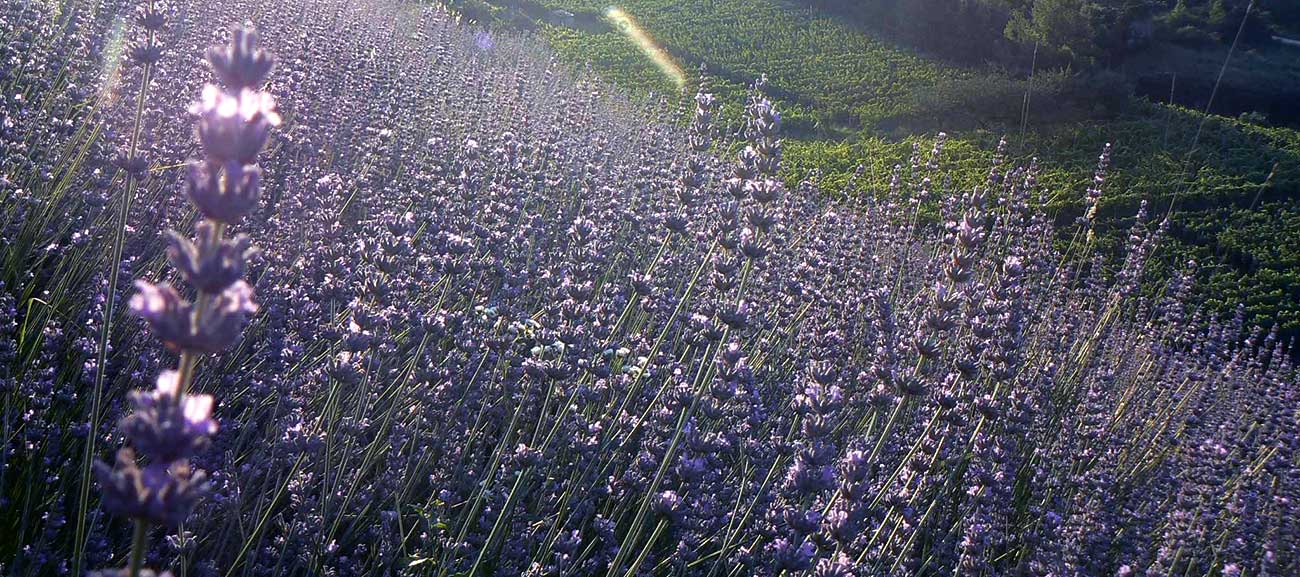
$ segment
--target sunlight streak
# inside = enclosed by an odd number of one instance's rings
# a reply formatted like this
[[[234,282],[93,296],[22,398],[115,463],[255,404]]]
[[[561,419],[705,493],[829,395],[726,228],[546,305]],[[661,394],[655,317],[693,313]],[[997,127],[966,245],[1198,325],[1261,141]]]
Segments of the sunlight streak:
[[[119,16],[114,20],[109,38],[104,50],[103,63],[100,74],[100,98],[106,102],[113,98],[120,78],[119,70],[122,58],[125,52],[125,38],[123,18]]]
[[[606,11],[605,15],[614,25],[633,41],[642,52],[679,88],[685,86],[686,80],[681,68],[677,65],[667,51],[661,46],[634,20],[632,16],[620,8],[612,5]]]

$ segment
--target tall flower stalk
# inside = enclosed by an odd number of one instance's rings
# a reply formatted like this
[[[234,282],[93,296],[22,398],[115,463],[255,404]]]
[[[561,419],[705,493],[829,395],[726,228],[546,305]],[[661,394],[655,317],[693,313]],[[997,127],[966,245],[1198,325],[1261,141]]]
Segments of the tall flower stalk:
[[[147,173],[148,162],[140,153],[140,138],[146,98],[154,66],[162,57],[162,49],[157,36],[167,22],[163,12],[155,9],[153,0],[149,0],[138,12],[135,22],[146,32],[143,42],[133,48],[130,54],[130,62],[141,67],[140,88],[136,96],[135,110],[127,146],[113,161],[125,176],[126,189],[120,201],[113,245],[109,262],[110,266],[104,315],[101,325],[95,363],[95,378],[89,427],[92,432],[98,430],[110,337],[117,299],[115,294],[122,264],[127,221],[138,184]],[[87,515],[83,514],[78,517],[74,573],[79,573],[84,550]],[[80,510],[86,512],[89,496],[91,467],[85,467],[81,485]],[[86,444],[84,463],[88,464],[95,452],[95,435],[90,435]]]
[[[174,268],[198,296],[190,303],[171,284],[136,280],[137,292],[130,301],[131,311],[145,320],[156,337],[180,356],[177,368],[159,374],[154,390],[132,392],[130,399],[135,410],[118,425],[131,444],[117,451],[115,464],[94,463],[106,511],[134,520],[135,527],[128,567],[110,574],[141,575],[151,526],[175,527],[181,524],[206,490],[206,473],[190,467],[189,459],[205,448],[219,427],[212,417],[213,397],[189,393],[200,357],[224,351],[237,341],[249,315],[257,311],[251,288],[242,278],[247,260],[254,252],[246,235],[226,236],[225,232],[255,208],[260,194],[260,174],[257,159],[273,127],[280,123],[273,97],[256,89],[263,84],[273,65],[270,56],[259,48],[256,33],[249,27],[234,28],[230,45],[209,50],[207,58],[222,86],[208,84],[191,110],[198,118],[197,131],[204,157],[190,163],[187,195],[203,218],[196,226],[194,240],[169,230],[167,255]]]

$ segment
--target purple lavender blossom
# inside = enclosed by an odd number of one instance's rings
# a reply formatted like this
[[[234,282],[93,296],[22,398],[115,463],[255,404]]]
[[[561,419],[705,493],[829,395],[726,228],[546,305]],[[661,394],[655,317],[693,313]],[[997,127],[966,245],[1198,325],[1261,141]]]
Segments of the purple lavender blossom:
[[[145,281],[136,281],[137,294],[132,297],[130,304],[132,311],[148,322],[155,335],[170,349],[178,351],[191,351],[208,354],[220,352],[230,347],[239,338],[248,316],[259,309],[252,299],[252,287],[239,280],[220,293],[196,306],[181,298],[177,291],[169,284],[154,285]]]

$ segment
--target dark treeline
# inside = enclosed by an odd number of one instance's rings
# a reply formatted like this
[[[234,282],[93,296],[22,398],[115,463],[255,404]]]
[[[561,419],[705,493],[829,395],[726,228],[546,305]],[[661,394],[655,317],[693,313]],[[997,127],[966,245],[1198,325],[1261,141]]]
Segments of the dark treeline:
[[[1231,42],[1247,11],[1250,0],[882,0],[863,2],[856,0],[807,0],[809,4],[857,19],[917,47],[964,62],[1010,64],[1033,58],[1036,51],[1039,64],[1083,68],[1110,65],[1153,40],[1192,45],[1208,45]],[[1300,21],[1300,8],[1286,0],[1256,1],[1247,17],[1241,41],[1251,45],[1268,41],[1274,33],[1295,29]]]

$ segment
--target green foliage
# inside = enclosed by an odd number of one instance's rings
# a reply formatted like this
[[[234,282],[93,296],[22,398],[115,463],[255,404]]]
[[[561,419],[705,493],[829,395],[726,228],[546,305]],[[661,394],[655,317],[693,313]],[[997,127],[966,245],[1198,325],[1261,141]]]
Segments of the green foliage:
[[[1005,31],[1007,37],[1021,46],[1032,46],[1039,50],[1052,61],[1091,65],[1106,56],[1109,50],[1123,44],[1122,32],[1115,32],[1115,19],[1101,4],[1084,0],[1036,0],[1014,11]]]
[[[1300,290],[1300,253],[1293,244],[1300,236],[1300,200],[1289,199],[1263,203],[1248,211],[1229,206],[1215,208],[1186,215],[1172,231],[1179,242],[1170,247],[1171,259],[1197,259],[1203,281],[1199,292],[1208,306],[1215,310],[1225,310],[1244,302],[1249,320],[1262,326],[1276,323],[1287,334],[1300,334]]]
[[[1244,19],[1242,42],[1248,46],[1269,43],[1275,21],[1296,30],[1300,12],[1290,0],[1257,4],[1247,16],[1248,0],[879,0],[865,3],[858,0],[803,0],[808,4],[852,19],[910,45],[968,65],[992,62],[1020,66],[1034,59],[1042,66],[1069,66],[1076,69],[1111,65],[1142,47],[1152,31],[1160,39],[1200,46],[1231,43]]]
[[[945,80],[915,93],[895,115],[884,118],[863,117],[863,124],[875,127],[885,133],[900,136],[911,133],[962,130],[981,128],[1018,127],[1024,119],[1038,125],[1112,118],[1129,107],[1131,90],[1127,83],[1115,74],[1096,73],[1085,76],[1059,71],[1038,72],[1033,78],[1017,78],[1006,74],[994,72]],[[1047,107],[1035,104],[1050,103]]]
[[[541,33],[567,62],[576,66],[583,66],[589,63],[599,63],[601,76],[611,82],[638,92],[669,94],[677,92],[671,81],[657,71],[653,64],[618,32],[590,33],[558,25],[543,24],[540,28]]]
[[[1259,1],[1247,14],[1247,9],[1251,4],[1250,0],[1177,0],[1171,8],[1156,16],[1158,37],[1188,45],[1203,45],[1215,43],[1230,44],[1237,35],[1238,29],[1242,32],[1240,42],[1246,45],[1256,45],[1270,42],[1272,34],[1272,12],[1264,9]]]
[[[805,0],[814,5],[857,20],[866,26],[885,31],[900,41],[960,62],[978,64],[991,61],[1009,65],[1022,65],[1033,59],[1046,66],[1070,65],[1076,68],[1092,66],[1126,50],[1129,46],[1129,24],[1142,16],[1149,7],[1149,0],[969,0],[957,2],[949,0],[884,0],[876,2],[858,2],[854,0]]]
[[[1174,102],[1203,110],[1212,91],[1215,95],[1213,113],[1236,116],[1244,112],[1258,112],[1274,123],[1300,125],[1300,111],[1294,103],[1300,102],[1300,49],[1278,45],[1232,52],[1230,60],[1227,47],[1217,46],[1196,49],[1180,45],[1162,44],[1129,58],[1125,65],[1128,74],[1137,81],[1139,90],[1160,101],[1166,101],[1172,86],[1174,90]],[[1226,60],[1229,64],[1226,69],[1222,66]]]
[[[475,22],[485,22],[491,20],[496,14],[494,7],[483,0],[447,0],[447,6],[454,10],[467,20]]]
[[[683,2],[679,0],[629,0],[618,5],[661,43],[689,74],[701,63],[707,63],[710,75],[742,88],[764,73],[769,79],[770,95],[778,99],[786,116],[792,108],[815,114],[806,129],[827,131],[856,127],[860,117],[881,118],[902,112],[917,92],[942,80],[966,74],[959,69],[939,64],[871,35],[843,20],[818,10],[770,0],[735,0],[724,2]],[[548,31],[547,36],[562,36],[561,54],[598,65],[601,73],[612,80],[629,75],[626,70],[654,70],[630,61],[637,49],[612,29],[608,32],[586,33],[591,45],[578,47],[566,32]],[[609,2],[586,0],[538,0],[548,10],[564,10],[589,18],[601,18]],[[628,87],[643,91],[659,81],[629,79]],[[719,95],[734,102],[743,101],[743,92]],[[518,3],[514,0],[492,0],[503,7]]]

